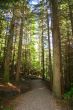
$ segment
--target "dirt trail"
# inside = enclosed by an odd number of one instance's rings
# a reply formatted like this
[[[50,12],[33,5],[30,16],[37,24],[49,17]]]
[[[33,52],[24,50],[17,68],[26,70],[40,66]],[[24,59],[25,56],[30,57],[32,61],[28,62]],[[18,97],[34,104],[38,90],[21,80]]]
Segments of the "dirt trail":
[[[60,105],[56,103],[56,101],[50,92],[45,86],[43,81],[41,80],[32,80],[32,90],[24,94],[23,94],[15,99],[13,103],[14,103],[14,107],[13,110],[68,110],[66,109]]]

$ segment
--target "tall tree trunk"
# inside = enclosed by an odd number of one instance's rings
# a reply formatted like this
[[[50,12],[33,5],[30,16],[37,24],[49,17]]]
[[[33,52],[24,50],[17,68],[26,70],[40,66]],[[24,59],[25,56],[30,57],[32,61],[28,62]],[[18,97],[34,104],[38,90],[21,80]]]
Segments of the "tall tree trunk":
[[[22,48],[22,44],[23,32],[24,20],[24,2],[23,5],[21,12],[22,12],[21,24],[20,31],[20,35],[19,42],[18,51],[17,62],[16,75],[16,81],[19,81],[20,73],[21,62],[21,58]]]
[[[4,50],[4,54],[3,65],[5,63],[5,59],[7,46],[8,36],[7,37],[7,32],[6,30],[5,41],[5,45]],[[8,27],[8,21],[7,23],[7,29]]]
[[[47,22],[48,34],[48,43],[49,55],[49,69],[48,67],[50,74],[49,72],[50,76],[50,86],[52,90],[52,88],[53,76],[52,66],[51,53],[51,49],[50,40],[49,27],[49,21],[48,10],[47,13]]]
[[[8,36],[7,47],[5,56],[4,69],[4,81],[7,82],[9,81],[9,77],[10,65],[12,57],[12,50],[13,42],[14,28],[14,8],[13,11],[13,17],[11,23],[10,31],[10,35]]]
[[[72,13],[73,9],[73,6],[71,6],[70,0],[68,0],[69,11],[71,23],[72,33],[72,37],[73,35],[73,11]]]
[[[54,66],[53,79],[53,91],[57,97],[61,97],[61,78],[62,72],[61,67],[62,69],[61,64],[61,48],[60,35],[59,24],[58,11],[58,5],[57,0],[51,0],[52,5],[53,19],[53,44],[54,58]]]
[[[71,83],[71,79],[70,81],[71,77],[70,79],[71,73],[71,66],[70,68],[71,64],[70,66],[71,60],[71,52],[70,48],[71,50],[70,45],[70,40],[68,27],[67,25],[67,38],[66,51],[66,66],[65,79],[65,89],[68,90],[69,90]]]
[[[11,72],[11,78],[14,79],[15,77],[15,72],[14,74],[15,70],[15,54],[16,50],[15,52],[15,47],[17,35],[16,34],[14,39],[16,40],[14,40],[13,49],[12,61]],[[12,76],[13,76],[13,77],[12,78]]]
[[[42,77],[44,79],[45,76],[44,76],[45,69],[44,69],[44,35],[43,35],[43,20],[42,20],[42,36],[41,36],[41,50],[42,50],[41,66],[42,66],[42,71],[41,71],[42,72]],[[43,19],[43,18],[42,18]]]

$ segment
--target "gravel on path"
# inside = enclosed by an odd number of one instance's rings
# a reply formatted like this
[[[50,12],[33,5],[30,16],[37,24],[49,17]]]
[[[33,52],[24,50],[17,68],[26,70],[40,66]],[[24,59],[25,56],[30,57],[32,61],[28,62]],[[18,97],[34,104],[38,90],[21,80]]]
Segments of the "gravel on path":
[[[58,104],[57,103],[55,99],[49,90],[50,89],[47,89],[43,81],[41,80],[32,80],[31,83],[32,81],[31,85],[32,83],[32,90],[24,94],[23,94],[15,99],[13,102],[14,103],[14,107],[13,110],[67,110],[65,108]]]

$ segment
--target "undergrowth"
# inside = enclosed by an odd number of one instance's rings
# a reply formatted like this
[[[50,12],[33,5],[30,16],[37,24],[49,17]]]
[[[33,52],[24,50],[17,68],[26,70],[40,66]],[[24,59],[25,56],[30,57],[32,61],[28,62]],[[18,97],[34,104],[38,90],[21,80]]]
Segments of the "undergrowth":
[[[71,89],[69,91],[64,94],[64,99],[73,100],[73,87],[71,87]]]

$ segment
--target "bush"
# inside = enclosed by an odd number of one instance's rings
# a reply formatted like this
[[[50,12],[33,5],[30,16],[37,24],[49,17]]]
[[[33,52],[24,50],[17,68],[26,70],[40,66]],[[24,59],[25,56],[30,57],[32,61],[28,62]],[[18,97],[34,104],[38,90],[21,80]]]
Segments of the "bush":
[[[64,94],[64,99],[67,99],[70,100],[68,99],[73,100],[73,86],[69,91]]]

